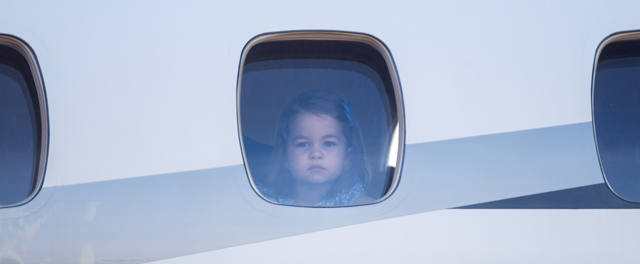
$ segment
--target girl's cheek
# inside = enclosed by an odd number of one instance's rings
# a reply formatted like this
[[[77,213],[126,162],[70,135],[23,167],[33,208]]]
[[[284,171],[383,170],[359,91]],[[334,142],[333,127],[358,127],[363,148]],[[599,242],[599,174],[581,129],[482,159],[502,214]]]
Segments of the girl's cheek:
[[[303,148],[294,148],[293,152],[291,152],[295,154],[294,155],[299,157],[300,156],[304,155],[306,152],[307,151]]]

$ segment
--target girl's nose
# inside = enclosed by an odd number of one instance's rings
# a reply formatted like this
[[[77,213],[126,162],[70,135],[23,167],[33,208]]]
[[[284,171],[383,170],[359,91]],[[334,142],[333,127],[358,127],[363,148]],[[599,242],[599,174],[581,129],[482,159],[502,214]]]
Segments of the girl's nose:
[[[323,156],[322,152],[317,149],[313,149],[310,154],[310,159],[314,160],[315,159],[322,159],[323,157]]]

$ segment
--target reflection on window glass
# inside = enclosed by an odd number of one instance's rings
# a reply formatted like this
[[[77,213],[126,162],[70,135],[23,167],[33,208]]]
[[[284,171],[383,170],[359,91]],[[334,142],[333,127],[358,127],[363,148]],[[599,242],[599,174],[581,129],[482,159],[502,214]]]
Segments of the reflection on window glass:
[[[37,97],[34,93],[33,81],[26,61],[17,51],[0,45],[0,206],[13,205],[24,201],[36,189],[36,178],[39,149],[39,116],[33,102]]]
[[[597,65],[594,86],[593,100],[594,120],[598,150],[601,163],[607,182],[613,191],[621,197],[628,200],[640,202],[640,41],[625,41],[610,44],[603,48]]]
[[[379,199],[389,192],[394,178],[395,164],[389,165],[389,159],[395,160],[399,153],[391,153],[392,135],[398,124],[396,99],[388,68],[382,56],[374,49],[361,43],[341,41],[280,41],[263,43],[253,46],[246,56],[241,78],[240,97],[240,123],[246,163],[254,184],[263,197],[275,203],[290,205],[327,207],[366,204]]]

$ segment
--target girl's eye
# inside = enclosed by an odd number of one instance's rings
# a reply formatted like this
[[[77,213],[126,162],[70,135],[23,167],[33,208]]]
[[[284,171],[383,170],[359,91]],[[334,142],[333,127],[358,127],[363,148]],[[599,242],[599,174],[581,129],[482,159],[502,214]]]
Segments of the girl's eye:
[[[301,143],[297,143],[296,146],[299,147],[308,147],[309,145],[309,143],[305,142],[299,142]]]
[[[325,142],[322,144],[325,146],[333,146],[337,145],[333,142],[329,141]]]

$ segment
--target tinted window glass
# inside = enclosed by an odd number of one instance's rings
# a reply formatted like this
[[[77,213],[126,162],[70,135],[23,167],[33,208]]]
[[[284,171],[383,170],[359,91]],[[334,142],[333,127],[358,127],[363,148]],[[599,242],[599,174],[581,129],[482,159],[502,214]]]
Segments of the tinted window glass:
[[[640,202],[640,41],[623,41],[609,44],[602,49],[597,65],[594,86],[593,96],[594,122],[597,144],[602,168],[609,186],[616,194],[625,199],[632,201]]]
[[[40,149],[41,126],[38,102],[38,97],[32,75],[28,63],[20,53],[6,46],[0,46],[0,206],[17,204],[26,200],[37,188],[37,178]]]
[[[398,149],[391,150],[394,131],[399,127],[399,120],[396,93],[389,67],[384,58],[377,50],[363,43],[343,41],[290,40],[282,41],[264,42],[251,47],[245,57],[241,79],[239,107],[242,138],[247,168],[256,188],[266,199],[279,204],[314,206],[341,206],[368,203],[379,199],[388,193],[394,181]],[[307,178],[327,172],[326,178]],[[333,147],[345,153],[332,155]],[[322,194],[311,200],[313,191],[317,191]],[[338,134],[337,138],[322,138],[326,136]]]

